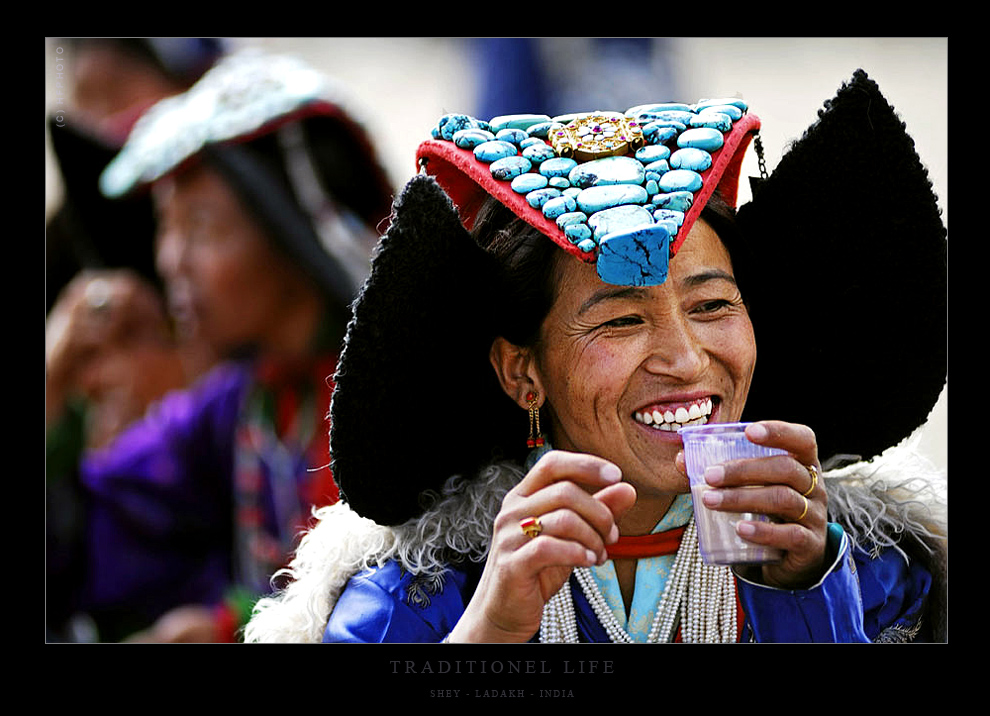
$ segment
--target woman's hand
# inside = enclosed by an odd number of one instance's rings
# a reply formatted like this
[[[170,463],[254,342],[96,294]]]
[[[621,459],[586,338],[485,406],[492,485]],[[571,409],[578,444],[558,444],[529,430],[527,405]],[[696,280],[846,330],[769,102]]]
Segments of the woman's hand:
[[[782,588],[803,588],[811,586],[820,579],[826,566],[827,495],[821,481],[816,439],[812,430],[806,426],[776,421],[764,421],[747,427],[746,435],[753,443],[787,450],[788,455],[732,461],[706,471],[706,482],[717,489],[705,491],[703,498],[706,506],[719,511],[760,513],[772,516],[773,522],[740,521],[736,532],[747,541],[783,550],[783,561],[762,566],[762,581],[767,585]],[[678,455],[677,466],[684,472],[683,455]]]
[[[46,418],[49,425],[60,416],[67,398],[77,394],[91,401],[92,419],[90,442],[95,445],[104,443],[124,425],[141,415],[148,404],[165,392],[185,384],[185,370],[170,334],[167,316],[161,299],[150,285],[129,270],[84,271],[63,290],[46,323]]]
[[[544,605],[564,584],[574,567],[595,565],[606,560],[606,546],[618,539],[617,518],[635,502],[635,490],[627,483],[622,483],[620,470],[609,461],[590,455],[551,450],[542,458],[518,485],[507,494],[495,522],[491,549],[478,587],[464,614],[450,635],[450,641],[497,642],[526,642],[538,631]],[[537,517],[543,528],[539,536],[529,537],[519,523],[531,517]]]

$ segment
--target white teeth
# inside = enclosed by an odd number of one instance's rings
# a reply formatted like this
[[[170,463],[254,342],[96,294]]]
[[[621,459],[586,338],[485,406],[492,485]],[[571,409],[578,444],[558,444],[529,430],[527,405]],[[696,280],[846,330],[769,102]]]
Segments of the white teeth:
[[[662,413],[657,408],[652,411],[637,412],[634,416],[636,421],[652,426],[656,429],[667,431],[676,431],[686,425],[705,424],[713,408],[712,400],[708,398],[691,404],[688,408],[680,407],[675,410],[668,410]]]

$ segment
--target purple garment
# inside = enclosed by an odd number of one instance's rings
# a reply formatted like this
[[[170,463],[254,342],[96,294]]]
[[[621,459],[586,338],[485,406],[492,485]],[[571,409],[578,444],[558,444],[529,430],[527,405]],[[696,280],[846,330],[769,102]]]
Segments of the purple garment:
[[[125,614],[128,621],[149,621],[171,607],[186,603],[217,604],[231,581],[232,522],[231,499],[234,436],[244,395],[252,380],[249,364],[231,363],[218,366],[188,390],[170,393],[108,447],[88,454],[80,466],[80,479],[88,501],[87,555],[79,607],[95,616]]]

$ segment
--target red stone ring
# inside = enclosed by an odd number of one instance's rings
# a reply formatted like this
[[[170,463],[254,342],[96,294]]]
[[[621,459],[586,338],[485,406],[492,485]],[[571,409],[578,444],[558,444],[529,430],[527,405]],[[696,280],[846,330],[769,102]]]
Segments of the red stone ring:
[[[519,525],[524,534],[531,539],[536,537],[542,533],[543,527],[541,522],[538,517],[530,517],[520,521]]]

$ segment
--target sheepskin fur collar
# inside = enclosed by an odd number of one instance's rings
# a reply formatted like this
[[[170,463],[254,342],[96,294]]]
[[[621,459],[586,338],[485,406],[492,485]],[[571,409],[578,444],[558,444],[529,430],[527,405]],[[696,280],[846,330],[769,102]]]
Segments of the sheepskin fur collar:
[[[441,494],[428,494],[429,507],[422,516],[395,527],[384,527],[356,514],[343,502],[314,511],[319,522],[303,537],[290,565],[279,574],[291,580],[283,590],[259,601],[244,632],[245,642],[319,642],[338,596],[354,574],[395,559],[410,573],[433,578],[443,572],[453,555],[479,562],[488,554],[493,520],[507,491],[523,477],[523,471],[516,465],[500,463],[488,467],[474,480],[456,476],[447,481]],[[870,552],[889,547],[899,550],[905,559],[922,559],[934,573],[933,606],[938,613],[944,611],[945,582],[944,578],[947,538],[944,479],[910,447],[890,451],[876,460],[824,473],[831,520],[841,523],[856,548]]]

